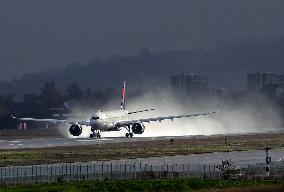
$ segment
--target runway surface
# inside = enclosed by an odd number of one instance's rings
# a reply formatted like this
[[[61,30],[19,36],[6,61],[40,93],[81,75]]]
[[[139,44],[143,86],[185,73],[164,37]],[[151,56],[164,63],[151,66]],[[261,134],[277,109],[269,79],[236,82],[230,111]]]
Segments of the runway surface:
[[[15,139],[3,140],[5,139],[0,140],[0,149],[12,149],[35,148],[42,148],[49,147],[66,146],[87,145],[96,144],[119,143],[126,142],[149,141],[165,140],[176,139],[189,139],[193,138],[197,139],[206,138],[209,136],[201,135],[190,135],[186,136],[173,136],[151,137],[135,137],[131,138],[119,137],[105,137],[101,139],[79,138],[65,138],[59,137],[61,138],[51,137],[40,138],[20,139]],[[232,136],[262,134],[267,134],[284,133],[284,128],[282,128],[274,131],[248,132],[236,134],[218,135],[210,135],[209,138],[218,137],[222,138],[225,136]]]
[[[126,142],[145,141],[164,140],[168,140],[172,138],[178,139],[187,138],[191,138],[194,136],[179,136],[177,137],[136,137],[132,138],[118,137],[108,137],[100,139],[80,138],[39,138],[27,139],[5,140],[0,140],[0,149],[12,149],[33,148],[42,148],[46,147],[67,146],[84,145],[97,144],[118,143]]]

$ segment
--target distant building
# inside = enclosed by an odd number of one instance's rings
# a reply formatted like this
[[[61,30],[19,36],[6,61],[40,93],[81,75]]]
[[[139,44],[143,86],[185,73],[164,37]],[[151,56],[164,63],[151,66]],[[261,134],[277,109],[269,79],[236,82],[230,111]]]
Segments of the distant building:
[[[171,78],[171,84],[174,91],[179,94],[185,96],[200,95],[204,95],[208,93],[208,79],[206,76],[202,76],[196,75],[192,73],[186,73],[188,74],[183,73],[178,75],[173,75]]]
[[[258,71],[260,72],[249,74],[247,76],[247,83],[248,91],[250,92],[254,92],[263,93],[269,95],[275,95],[283,90],[284,86],[284,74],[276,74],[272,73],[269,71]]]

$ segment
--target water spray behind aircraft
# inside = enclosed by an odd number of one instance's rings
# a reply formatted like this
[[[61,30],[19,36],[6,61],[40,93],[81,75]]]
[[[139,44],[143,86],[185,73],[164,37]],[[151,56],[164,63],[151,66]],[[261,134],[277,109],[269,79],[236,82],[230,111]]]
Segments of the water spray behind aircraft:
[[[169,90],[165,89],[159,89],[154,92],[147,92],[134,99],[129,100],[127,107],[129,109],[134,109],[146,107],[153,107],[157,109],[155,111],[151,111],[146,114],[133,114],[130,118],[137,119],[144,118],[148,116],[162,116],[168,114],[175,114],[194,113],[218,108],[222,111],[218,115],[195,118],[183,119],[177,119],[173,121],[169,121],[146,123],[146,128],[143,135],[136,135],[141,137],[164,136],[202,135],[227,134],[243,133],[254,132],[258,132],[276,129],[281,126],[281,119],[276,107],[264,98],[251,96],[235,101],[231,99],[224,100],[226,99],[210,98],[212,99],[205,98],[194,100],[179,101],[181,100]],[[103,133],[103,136],[111,137],[114,136],[123,136],[127,132],[123,130],[119,132],[109,132]],[[73,112],[84,114],[87,119],[92,112],[84,113],[84,109],[77,108]],[[91,132],[87,129],[83,129],[83,133],[79,137],[88,137]],[[105,108],[113,108],[117,105],[117,101],[111,101]]]
[[[144,133],[145,129],[145,123],[160,122],[168,120],[172,120],[184,118],[192,118],[200,116],[208,116],[216,113],[219,111],[212,111],[200,113],[189,113],[188,111],[182,114],[175,115],[171,115],[157,116],[151,116],[147,118],[137,118],[127,119],[134,114],[134,115],[155,110],[153,109],[145,109],[141,110],[130,111],[126,110],[125,102],[126,100],[126,81],[124,81],[122,89],[122,94],[121,105],[119,110],[112,110],[104,111],[98,110],[91,115],[88,120],[74,120],[66,119],[68,120],[60,119],[41,119],[26,117],[19,118],[12,115],[12,117],[21,121],[26,121],[45,122],[57,124],[69,124],[69,133],[73,136],[77,137],[81,135],[83,131],[83,126],[90,127],[91,131],[90,138],[102,138],[101,132],[115,132],[120,131],[124,128],[127,132],[125,134],[126,137],[132,137],[135,135],[140,135]]]

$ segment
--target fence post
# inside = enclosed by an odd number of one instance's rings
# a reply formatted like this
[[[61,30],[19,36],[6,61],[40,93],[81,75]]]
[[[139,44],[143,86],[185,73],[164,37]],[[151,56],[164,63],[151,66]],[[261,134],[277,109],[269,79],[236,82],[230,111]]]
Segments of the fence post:
[[[72,164],[72,178],[75,179],[75,164]]]
[[[147,168],[147,164],[146,162],[145,167],[144,173],[146,176]],[[144,176],[141,178],[144,179]]]
[[[11,183],[12,174],[11,171],[12,173],[12,168],[14,167],[9,167],[9,183]]]
[[[15,168],[13,165],[13,169],[11,170],[13,170],[13,174],[12,183],[16,182],[15,181],[15,171],[16,173]]]
[[[116,161],[116,166],[115,170],[116,174],[115,173],[116,177],[117,179],[118,177],[117,178],[118,172],[118,166]]]
[[[48,180],[48,164],[46,165],[46,177],[45,177],[46,178],[46,182],[48,183],[50,181]],[[47,177],[47,178],[46,177]]]
[[[25,179],[27,176],[27,166],[25,166]]]
[[[174,177],[173,173],[174,175],[173,168],[174,170],[174,165],[172,163],[172,180]]]
[[[82,179],[82,175],[83,177],[82,172],[82,164],[80,162],[80,182]],[[84,181],[84,176],[83,179]]]
[[[68,163],[65,163],[65,172],[66,182],[68,179]]]
[[[140,161],[140,170],[141,180],[142,178],[142,163]]]
[[[182,174],[182,178],[184,178],[184,172],[185,168],[184,170],[184,164],[182,164],[183,169]]]
[[[134,179],[136,179],[136,162],[134,162]]]
[[[40,171],[39,175],[40,174],[39,178],[40,176],[40,183],[42,183],[42,169],[41,171],[42,167],[43,166],[39,165]]]
[[[51,167],[51,182],[53,182],[53,166],[52,163],[50,169]]]
[[[122,179],[122,173],[121,162],[120,165],[120,179]]]
[[[5,176],[4,174],[5,178],[5,183],[6,181],[6,166],[4,169]]]
[[[79,166],[80,165],[76,164],[76,171],[77,177],[77,181],[79,181]]]
[[[67,164],[69,163],[66,163],[66,180],[68,180],[68,164],[69,166],[69,181],[71,181],[71,163]]]
[[[31,167],[32,168],[31,171],[31,175],[32,183],[34,183],[33,168],[33,164]]]
[[[38,170],[37,165],[35,165],[35,172],[36,184],[38,182],[38,178],[36,177],[38,177],[37,172],[37,168]]]
[[[87,172],[86,178],[88,181],[89,177],[89,164],[87,162],[87,168],[86,166]]]
[[[206,165],[204,163],[203,168],[203,180],[206,178],[205,173],[206,166],[205,168]]]
[[[16,173],[17,175],[16,180],[17,185],[18,183],[18,165],[16,168]]]
[[[102,175],[101,173],[102,176],[102,180],[104,176],[104,161],[102,164]]]
[[[167,171],[169,171],[168,164],[167,165]]]
[[[111,168],[110,166],[111,172],[111,176],[110,176],[112,180],[113,178],[113,172],[112,161],[111,164]]]
[[[94,178],[96,181],[96,163],[94,163]]]
[[[190,172],[189,164],[188,163],[187,172],[187,178],[189,178]]]
[[[125,174],[124,178],[126,179],[126,162],[125,165]]]

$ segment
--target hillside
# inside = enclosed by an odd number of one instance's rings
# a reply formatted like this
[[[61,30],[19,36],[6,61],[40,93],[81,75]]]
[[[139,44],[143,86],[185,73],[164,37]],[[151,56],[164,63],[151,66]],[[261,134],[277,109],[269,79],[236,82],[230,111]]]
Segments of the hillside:
[[[210,86],[223,86],[227,88],[246,88],[246,74],[260,70],[269,70],[279,73],[284,73],[284,37],[266,38],[245,38],[219,43],[214,49],[206,50],[201,49],[189,50],[180,50],[155,53],[145,49],[140,50],[135,56],[126,55],[124,56],[113,55],[103,59],[95,59],[94,61],[84,64],[74,63],[60,70],[33,74],[27,74],[18,79],[0,83],[0,94],[19,94],[34,93],[38,92],[43,83],[49,81],[54,81],[59,88],[65,88],[65,86],[73,82],[77,82],[81,86],[85,88],[89,87],[95,90],[100,89],[118,87],[123,80],[127,80],[133,86],[140,86],[160,84],[164,83],[168,84],[170,80],[170,75],[183,72],[190,72],[202,75],[208,75]]]

